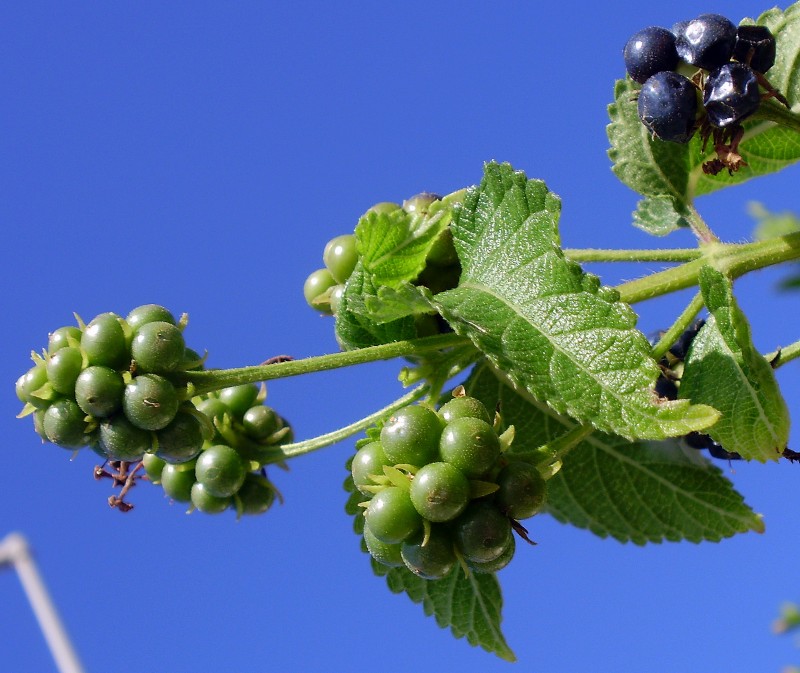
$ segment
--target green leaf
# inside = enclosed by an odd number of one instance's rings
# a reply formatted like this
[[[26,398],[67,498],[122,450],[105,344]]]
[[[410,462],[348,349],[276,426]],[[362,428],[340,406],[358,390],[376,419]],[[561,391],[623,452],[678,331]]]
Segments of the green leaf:
[[[371,295],[364,297],[364,308],[371,319],[378,323],[388,322],[411,315],[435,313],[431,300],[432,296],[428,288],[414,285],[408,282],[404,282],[393,288],[384,286],[379,288],[376,295]]]
[[[748,212],[756,221],[756,225],[753,236],[755,240],[765,240],[791,234],[800,231],[800,219],[793,213],[789,211],[785,211],[780,213],[773,213],[766,209],[763,204],[756,202],[751,202],[748,206]]]
[[[752,344],[749,323],[733,297],[731,281],[720,272],[710,267],[704,267],[700,273],[700,285],[706,305],[711,315],[693,341],[686,359],[679,392],[680,397],[712,405],[722,413],[720,420],[705,432],[729,451],[738,453],[744,458],[762,462],[779,459],[787,444],[789,431],[789,415],[771,366]]]
[[[714,541],[750,530],[763,532],[763,520],[751,510],[720,471],[698,452],[673,439],[659,442],[630,442],[620,437],[595,432],[564,457],[562,469],[548,481],[548,507],[551,514],[564,523],[587,529],[602,537],[610,536],[622,542],[637,543],[688,540],[695,542],[706,540]],[[512,454],[530,460],[539,446],[563,434],[575,426],[571,420],[555,413],[544,404],[520,394],[496,377],[490,367],[485,365],[475,370],[465,386],[468,392],[487,405],[498,405],[504,424],[513,424],[517,429],[517,438],[512,446]]]
[[[516,384],[557,411],[602,430],[628,437],[659,439],[705,428],[717,419],[717,411],[705,406],[690,406],[684,401],[667,402],[652,393],[659,371],[645,336],[635,328],[636,315],[611,289],[601,288],[597,277],[584,273],[578,264],[567,260],[560,249],[557,225],[561,201],[540,181],[530,180],[506,164],[489,163],[480,187],[470,189],[462,207],[456,211],[452,228],[463,271],[459,287],[434,296],[442,314],[459,335],[467,336],[486,356]]]
[[[689,227],[688,213],[673,197],[665,196],[641,199],[633,216],[633,222],[635,226],[653,235],[664,236],[678,229]]]
[[[494,574],[465,573],[457,566],[448,576],[440,580],[432,581],[421,579],[405,568],[391,568],[386,574],[387,583],[391,591],[398,593],[405,592],[414,602],[422,603],[425,614],[434,616],[438,625],[443,628],[449,627],[456,638],[465,637],[472,646],[479,646],[505,660],[512,662],[517,658],[506,643],[500,627],[501,619],[502,597],[499,582]]]
[[[425,267],[425,259],[436,238],[451,221],[451,207],[442,205],[436,207],[436,202],[430,207],[428,216],[411,215],[400,209],[386,213],[367,212],[359,221],[355,231],[359,253],[364,269],[371,277],[376,286],[395,286],[405,281],[413,281]]]
[[[800,159],[800,46],[800,2],[783,11],[774,8],[759,18],[758,23],[769,27],[776,37],[777,47],[776,63],[767,75],[771,83],[781,91],[793,106],[793,116],[774,100],[766,100],[755,115],[744,122],[745,139],[740,145],[740,151],[748,165],[732,175],[724,172],[714,176],[705,174],[701,166],[715,155],[711,142],[703,152],[703,142],[698,133],[687,145],[665,142],[652,138],[638,118],[636,98],[640,86],[629,79],[617,80],[614,93],[615,101],[607,108],[611,121],[607,130],[611,146],[609,152],[614,171],[621,181],[645,197],[671,197],[678,212],[690,207],[696,197],[748,179],[780,170]],[[793,127],[777,126],[774,119],[781,119]]]
[[[409,316],[387,322],[378,322],[370,316],[364,305],[365,297],[377,295],[377,287],[371,277],[365,272],[360,259],[347,282],[336,319],[336,338],[344,349],[354,349],[396,341],[415,338],[417,334],[413,317]]]

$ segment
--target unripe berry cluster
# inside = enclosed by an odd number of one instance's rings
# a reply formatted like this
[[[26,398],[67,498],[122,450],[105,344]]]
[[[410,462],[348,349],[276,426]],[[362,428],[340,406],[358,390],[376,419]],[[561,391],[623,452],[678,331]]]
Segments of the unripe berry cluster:
[[[177,502],[190,503],[192,508],[205,513],[218,513],[234,508],[239,516],[266,512],[274,502],[277,491],[268,478],[258,459],[265,449],[291,441],[292,433],[288,423],[272,409],[263,404],[266,389],[262,386],[261,391],[255,384],[245,384],[224,389],[194,400],[198,411],[206,418],[213,429],[208,434],[198,455],[184,461],[172,460],[160,452],[145,454],[143,461],[146,472],[153,482],[161,485],[168,497]]]
[[[753,25],[736,26],[725,17],[715,14],[703,14],[692,20],[675,23],[671,30],[653,26],[644,29],[631,36],[623,51],[626,70],[631,78],[642,85],[638,98],[638,113],[642,122],[654,136],[666,141],[685,143],[691,139],[697,129],[706,123],[713,129],[736,130],[740,122],[754,113],[762,100],[760,85],[776,96],[776,92],[762,76],[775,64],[776,42],[768,27]]]
[[[79,319],[77,326],[63,326],[50,334],[47,349],[33,355],[34,365],[16,381],[16,395],[25,405],[20,416],[32,415],[36,432],[45,440],[72,451],[88,446],[118,470],[114,475],[98,467],[94,476],[110,476],[127,491],[136,479],[139,460],[152,480],[160,484],[173,500],[192,503],[201,512],[219,512],[233,505],[241,515],[266,511],[275,499],[275,490],[263,472],[260,461],[275,445],[291,441],[291,430],[285,420],[263,403],[267,390],[250,383],[189,400],[186,386],[179,384],[181,372],[203,368],[203,358],[185,346],[183,334],[186,318],[177,321],[165,307],[150,304],[133,309],[124,319],[113,313],[100,314],[87,324]],[[113,495],[108,503],[125,511],[132,507]]]
[[[351,475],[356,489],[368,498],[360,504],[364,509],[363,539],[367,550],[378,563],[391,567],[406,567],[421,578],[433,580],[447,576],[459,562],[475,572],[496,572],[508,565],[515,552],[514,530],[527,536],[517,520],[529,518],[541,510],[545,502],[546,484],[536,468],[530,464],[507,458],[503,453],[510,441],[508,435],[498,435],[486,409],[477,399],[465,395],[461,395],[446,403],[437,412],[424,405],[407,406],[394,413],[380,430],[380,438],[365,443],[358,450],[351,463]]]
[[[659,362],[661,372],[657,380],[655,389],[658,395],[669,400],[674,400],[678,399],[680,380],[683,371],[684,363],[693,340],[705,323],[701,318],[687,328]],[[693,432],[683,437],[685,444],[691,448],[699,450],[708,450],[710,457],[726,460],[738,460],[742,457],[737,453],[728,451],[721,445],[706,434],[698,432]],[[661,333],[657,333],[650,340],[654,344],[660,339]]]
[[[311,307],[326,315],[336,315],[346,282],[359,261],[355,234],[344,234],[331,239],[326,245],[323,252],[324,267],[312,272],[304,282],[304,297]],[[453,243],[451,231],[448,227],[439,235],[426,258],[426,265],[414,283],[430,289],[433,294],[454,288],[458,284],[461,268]],[[381,202],[371,207],[366,213],[390,213],[401,209],[411,216],[425,217],[431,204],[441,199],[437,195],[425,192],[405,200],[402,205],[391,202]],[[434,316],[422,316],[418,322],[419,336],[427,336],[441,330]]]
[[[40,354],[33,354],[34,366],[17,380],[16,387],[17,396],[25,405],[23,414],[32,413],[36,430],[44,440],[71,450],[89,446],[111,461],[136,461],[156,447],[165,452],[192,457],[199,452],[203,441],[200,423],[193,417],[191,404],[184,401],[168,376],[202,366],[202,360],[195,351],[186,348],[182,331],[183,327],[166,308],[155,305],[144,305],[135,309],[124,319],[113,313],[102,313],[86,324],[61,327],[50,334],[47,348]]]

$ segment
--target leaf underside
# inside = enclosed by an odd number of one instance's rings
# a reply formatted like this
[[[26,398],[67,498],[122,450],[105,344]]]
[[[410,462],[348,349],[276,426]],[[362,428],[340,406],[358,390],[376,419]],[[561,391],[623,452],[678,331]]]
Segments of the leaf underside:
[[[700,272],[700,286],[710,316],[693,341],[687,356],[679,390],[680,396],[712,405],[722,413],[721,419],[705,432],[727,450],[740,454],[744,458],[762,462],[779,459],[787,444],[789,432],[789,413],[771,366],[753,345],[748,322],[733,296],[731,280],[709,266]]]
[[[659,371],[645,336],[636,329],[636,314],[610,289],[601,287],[598,278],[582,271],[579,265],[566,259],[560,249],[557,225],[561,201],[540,181],[529,179],[506,164],[489,163],[480,186],[469,190],[462,207],[456,209],[452,229],[463,272],[458,288],[434,296],[443,316],[458,334],[469,337],[482,352],[516,384],[557,411],[601,430],[628,437],[660,439],[701,429],[716,421],[717,413],[709,407],[659,399],[653,391]]]
[[[548,511],[559,521],[589,530],[600,537],[613,537],[619,541],[639,544],[686,540],[694,542],[715,541],[751,530],[763,532],[763,520],[749,508],[720,470],[695,450],[687,448],[681,440],[630,442],[621,437],[595,432],[567,455],[559,472],[548,481]],[[532,459],[536,448],[574,428],[574,421],[556,414],[545,405],[519,393],[498,378],[490,366],[484,365],[475,369],[465,386],[469,394],[475,396],[490,408],[499,408],[504,427],[512,424],[517,431],[510,452],[523,459]]]

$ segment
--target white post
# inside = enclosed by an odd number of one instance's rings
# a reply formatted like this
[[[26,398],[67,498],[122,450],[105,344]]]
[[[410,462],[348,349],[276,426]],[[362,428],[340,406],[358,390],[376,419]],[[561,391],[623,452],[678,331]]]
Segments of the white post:
[[[31,554],[27,541],[20,533],[12,533],[0,542],[0,567],[6,564],[12,564],[17,572],[21,583],[31,605],[60,673],[85,673],[72,646]]]

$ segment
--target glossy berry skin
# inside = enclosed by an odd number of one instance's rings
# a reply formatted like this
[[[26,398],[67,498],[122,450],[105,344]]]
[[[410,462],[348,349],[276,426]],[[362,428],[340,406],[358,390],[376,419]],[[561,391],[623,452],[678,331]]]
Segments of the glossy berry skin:
[[[76,346],[80,344],[81,336],[81,331],[78,327],[72,326],[65,326],[57,329],[48,336],[48,352],[50,355],[67,346]]]
[[[160,481],[165,494],[174,501],[187,503],[191,501],[191,493],[193,486],[196,482],[194,470],[190,469],[183,469],[183,466],[178,466],[170,464],[166,464],[162,471]]]
[[[143,374],[133,379],[125,388],[123,396],[123,409],[125,414],[134,425],[145,430],[159,430],[166,427],[175,417],[180,404],[177,392],[171,382],[157,374]]]
[[[121,412],[101,422],[99,429],[99,447],[104,455],[111,460],[118,460],[133,461],[141,459],[146,453],[152,449],[152,438],[151,433],[136,426]]]
[[[453,526],[455,543],[467,561],[483,563],[494,561],[507,549],[512,533],[509,519],[505,516],[492,504],[488,502],[476,501],[468,507],[464,513],[456,520]]]
[[[379,563],[388,567],[402,567],[404,564],[401,554],[401,544],[397,543],[391,544],[383,542],[376,537],[371,531],[369,527],[365,527],[363,533],[364,541],[371,556]]]
[[[65,395],[73,395],[76,380],[81,372],[83,363],[83,357],[79,348],[68,346],[57,350],[49,359],[46,365],[48,378],[54,390]]]
[[[239,510],[242,515],[251,515],[262,514],[269,510],[275,499],[275,491],[267,478],[259,474],[248,473],[243,484],[235,496],[238,500]]]
[[[169,310],[162,306],[155,304],[147,304],[135,308],[126,316],[126,321],[133,331],[145,324],[153,322],[166,322],[175,325],[177,324],[173,314]]]
[[[679,143],[687,143],[694,133],[697,110],[697,89],[688,79],[674,72],[666,71],[651,76],[643,85],[638,97],[638,112],[640,120],[655,136],[662,140]]]
[[[732,62],[724,65],[710,74],[705,85],[703,95],[703,102],[711,124],[720,128],[724,128],[737,124],[742,120],[754,113],[760,105],[761,97],[758,82],[754,71],[748,66],[741,63]]]
[[[166,464],[166,462],[154,454],[146,453],[141,460],[146,474],[153,483],[160,483],[162,471]]]
[[[198,510],[204,513],[211,514],[217,514],[223,512],[228,508],[232,501],[231,497],[220,497],[212,495],[201,482],[196,482],[191,486],[190,497],[192,505]]]
[[[336,280],[327,268],[322,268],[311,273],[306,279],[303,289],[305,299],[308,305],[322,313],[331,314],[329,303],[324,301],[318,302],[325,293],[337,284]]]
[[[675,36],[667,29],[655,26],[650,26],[639,31],[630,37],[623,50],[623,56],[627,72],[633,80],[641,84],[657,72],[673,70],[678,64],[679,58],[675,45]]]
[[[441,200],[441,196],[433,193],[425,192],[421,192],[403,202],[402,207],[405,212],[414,215],[426,215],[432,203],[436,201]]]
[[[422,526],[422,518],[415,509],[407,490],[392,486],[379,491],[370,501],[364,513],[366,524],[378,540],[390,544],[400,543]]]
[[[276,432],[279,428],[279,424],[277,415],[273,409],[267,406],[261,405],[256,405],[247,410],[243,415],[242,422],[246,435],[253,439],[260,440],[265,439]]]
[[[467,564],[470,569],[476,572],[483,573],[492,573],[500,571],[508,565],[514,556],[516,544],[515,537],[511,534],[508,545],[500,555],[495,560],[483,562],[468,561]]]
[[[469,502],[470,490],[469,482],[460,470],[448,463],[442,462],[434,462],[426,465],[416,473],[411,484],[410,493],[412,502],[417,511],[426,519],[433,522],[444,522],[452,520],[462,512]]]
[[[428,580],[435,580],[444,578],[452,571],[457,562],[452,539],[448,530],[444,526],[435,524],[431,526],[428,539],[424,541],[424,532],[421,530],[411,536],[402,543],[401,550],[402,559],[407,568],[416,575]]]
[[[164,428],[158,431],[156,437],[158,447],[156,453],[158,457],[170,463],[183,463],[193,459],[200,453],[204,440],[201,426],[195,416],[187,412],[179,411],[171,422]]]
[[[742,25],[737,28],[737,33],[733,56],[737,61],[748,64],[754,70],[763,74],[767,72],[774,64],[776,56],[776,41],[770,30],[766,26],[748,25]]]
[[[74,388],[76,402],[85,413],[96,418],[105,418],[110,416],[121,407],[125,388],[125,384],[122,376],[119,372],[107,367],[96,365],[85,368],[77,377]]]
[[[185,342],[180,329],[173,324],[163,321],[154,321],[141,325],[134,333],[131,345],[131,355],[136,364],[137,370],[143,372],[166,373],[174,370],[183,362],[185,350]]]
[[[226,445],[214,445],[203,451],[196,461],[195,472],[197,481],[203,483],[205,489],[212,495],[222,498],[230,497],[238,491],[245,481],[247,470],[244,462],[235,449]]]
[[[390,464],[408,464],[423,466],[436,459],[440,436],[442,429],[442,423],[436,412],[427,407],[419,405],[410,405],[395,412],[381,429],[381,443],[385,454]]]
[[[256,384],[243,384],[222,389],[219,393],[219,400],[225,404],[234,418],[238,419],[242,419],[244,415],[256,402],[258,395],[259,389]]]
[[[680,58],[687,63],[711,71],[729,61],[733,53],[737,31],[736,26],[729,20],[721,15],[713,14],[703,14],[696,18],[680,25],[675,42],[676,49]]]
[[[390,464],[379,441],[373,441],[363,446],[356,452],[351,465],[351,472],[355,486],[362,494],[369,495],[373,494],[367,487],[374,485],[371,475],[382,475],[384,465]]]
[[[498,490],[495,494],[495,504],[506,516],[517,520],[529,518],[540,512],[545,503],[546,495],[546,483],[536,468],[530,464],[519,462],[511,462],[501,470],[497,477]]]
[[[85,446],[87,438],[85,434],[86,423],[84,419],[85,416],[75,402],[67,398],[55,401],[46,411],[43,417],[43,430],[48,440],[62,447],[73,449]]]
[[[477,418],[491,425],[492,420],[486,408],[478,399],[468,396],[462,396],[456,397],[442,405],[438,411],[439,415],[445,423],[449,423],[457,418],[469,417],[470,418]]]
[[[439,448],[441,459],[457,468],[469,478],[479,478],[494,466],[500,455],[500,441],[492,426],[480,419],[464,417],[455,419],[447,425],[442,433]]]
[[[41,397],[33,395],[43,387],[48,381],[46,365],[43,363],[39,363],[29,369],[26,373],[19,377],[16,383],[16,393],[19,400],[24,403],[28,403],[39,409],[45,409],[50,406],[51,400],[49,396]]]
[[[117,369],[126,369],[130,363],[130,357],[127,340],[119,316],[112,313],[105,313],[94,318],[87,326],[81,337],[81,347],[86,355],[89,365],[102,365]]]
[[[335,237],[326,244],[323,254],[323,260],[326,267],[337,283],[345,283],[353,271],[358,260],[358,254],[356,248],[356,239],[354,234],[346,234]]]

